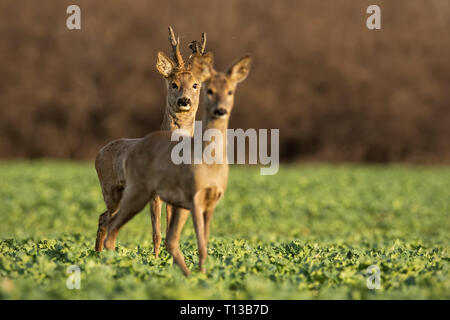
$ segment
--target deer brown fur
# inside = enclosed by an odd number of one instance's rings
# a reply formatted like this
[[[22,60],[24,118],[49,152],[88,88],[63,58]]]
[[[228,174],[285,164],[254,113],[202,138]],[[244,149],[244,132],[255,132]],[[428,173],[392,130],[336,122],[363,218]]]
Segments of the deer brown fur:
[[[156,68],[166,81],[167,93],[166,105],[161,130],[167,130],[184,129],[193,134],[195,118],[198,107],[202,81],[208,76],[213,57],[211,53],[205,53],[206,37],[203,32],[202,37],[202,43],[195,42],[191,43],[192,53],[186,65],[184,62],[179,47],[180,42],[175,37],[173,29],[169,26],[169,38],[172,48],[173,61],[162,52],[158,52]],[[123,171],[123,162],[130,149],[143,139],[119,139],[109,143],[100,150],[96,158],[95,165],[107,210],[99,216],[99,221],[95,249],[101,252],[107,231],[106,224],[109,218],[118,210],[127,178]],[[161,213],[161,200],[156,196],[149,200],[152,221],[154,250],[156,256],[158,256],[161,239],[160,221]],[[171,207],[167,206],[168,213],[167,218],[169,223],[171,213]]]
[[[123,163],[126,183],[119,209],[116,214],[108,218],[107,225],[108,235],[103,246],[108,249],[114,249],[116,238],[121,227],[144,208],[147,202],[154,197],[158,196],[167,203],[192,212],[199,253],[199,267],[201,271],[205,271],[203,265],[207,255],[207,247],[211,219],[218,201],[223,195],[227,187],[228,177],[228,166],[226,156],[226,132],[231,111],[233,107],[236,85],[247,77],[251,64],[251,57],[244,57],[236,63],[225,73],[218,73],[212,70],[210,79],[206,80],[203,86],[203,129],[218,129],[222,135],[223,161],[219,163],[208,164],[204,162],[200,164],[174,164],[171,157],[172,148],[179,142],[171,141],[171,131],[160,131],[151,133],[133,145],[127,154]],[[185,275],[190,275],[179,246],[180,234],[188,216],[188,211],[173,211],[166,239],[166,245],[168,250]],[[207,147],[213,141],[203,142],[203,148]],[[192,142],[193,137],[185,137]]]

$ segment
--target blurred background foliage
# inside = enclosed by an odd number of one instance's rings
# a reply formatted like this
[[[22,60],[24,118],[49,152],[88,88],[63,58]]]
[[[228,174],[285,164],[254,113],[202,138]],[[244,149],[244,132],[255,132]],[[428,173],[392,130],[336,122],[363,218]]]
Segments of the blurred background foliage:
[[[280,153],[282,160],[335,161],[449,163],[450,156],[450,43],[448,35],[450,23],[449,0],[350,1],[345,0],[309,1],[229,0],[152,1],[0,1],[0,158],[38,158],[43,157],[93,159],[99,148],[110,140],[121,137],[139,137],[160,127],[166,96],[164,82],[155,69],[156,51],[170,52],[166,27],[171,24],[180,35],[185,56],[188,52],[187,44],[206,30],[208,38],[207,48],[215,53],[216,70],[224,70],[236,59],[246,54],[254,56],[254,65],[249,78],[238,89],[231,127],[248,128],[280,128]],[[366,9],[371,3],[381,6],[382,30],[370,31],[366,28]],[[71,31],[66,28],[66,7],[77,3],[81,8],[81,31]]]

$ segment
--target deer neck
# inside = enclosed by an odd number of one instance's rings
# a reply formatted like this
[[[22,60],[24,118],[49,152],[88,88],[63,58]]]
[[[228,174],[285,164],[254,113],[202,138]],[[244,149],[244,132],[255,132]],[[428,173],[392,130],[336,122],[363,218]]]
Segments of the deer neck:
[[[194,132],[195,112],[183,112],[177,113],[173,111],[169,106],[166,106],[162,124],[161,125],[161,130],[173,131],[177,129],[183,129],[187,130],[190,134],[192,136]]]
[[[213,129],[217,130],[221,133],[222,139],[222,149],[223,163],[226,164],[227,162],[227,133],[229,118],[223,119],[214,119],[210,117],[210,115],[205,112],[203,113],[202,126],[204,132],[209,129]],[[203,141],[203,150],[212,143],[215,141],[212,138],[211,141]]]

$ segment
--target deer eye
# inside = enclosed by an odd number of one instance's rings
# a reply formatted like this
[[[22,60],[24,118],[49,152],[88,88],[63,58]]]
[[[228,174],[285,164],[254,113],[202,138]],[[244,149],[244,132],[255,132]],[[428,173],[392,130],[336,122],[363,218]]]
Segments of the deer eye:
[[[179,88],[178,87],[177,84],[173,82],[172,84],[172,88],[175,89]]]
[[[207,92],[208,95],[212,95],[213,94],[213,90],[212,89],[208,89]]]
[[[232,95],[233,93],[231,89],[229,92],[228,90],[228,95]]]
[[[194,83],[193,88],[196,89],[197,89],[198,85],[197,83]]]

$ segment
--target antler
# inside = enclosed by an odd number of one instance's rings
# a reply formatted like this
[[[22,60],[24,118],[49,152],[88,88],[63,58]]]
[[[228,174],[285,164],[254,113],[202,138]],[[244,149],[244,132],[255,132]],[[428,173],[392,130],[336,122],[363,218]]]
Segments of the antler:
[[[206,45],[206,32],[203,32],[202,35],[202,42],[201,53],[203,54],[205,53]]]
[[[189,56],[188,63],[190,65],[192,61],[192,59],[196,56],[202,56],[205,54],[206,44],[206,32],[203,32],[202,35],[202,41],[193,40],[193,41],[189,43],[189,47],[192,51],[191,55]]]
[[[170,25],[169,28],[169,41],[171,42],[172,50],[172,54],[175,61],[180,69],[184,69],[184,62],[180,50],[179,46],[180,42],[179,37],[175,39],[175,35],[172,27]]]
[[[200,42],[195,40],[193,41],[189,44],[189,47],[192,51],[192,55],[190,56],[197,54],[203,55],[205,53],[206,43],[206,34],[204,31],[202,34],[202,40],[201,44]]]

